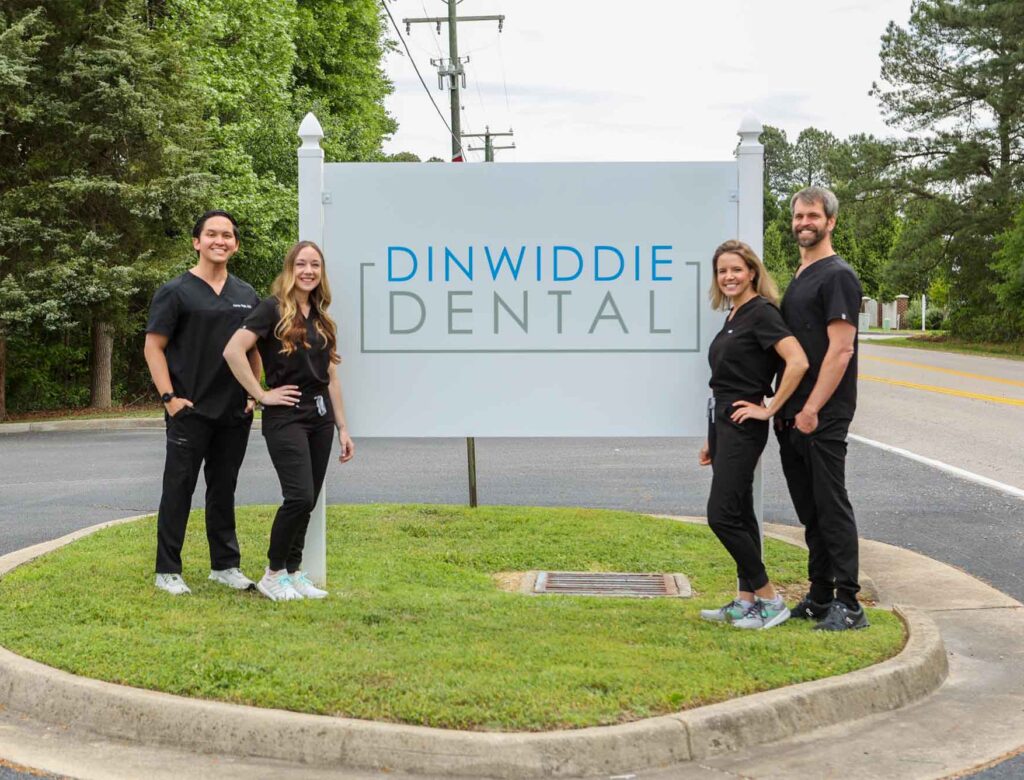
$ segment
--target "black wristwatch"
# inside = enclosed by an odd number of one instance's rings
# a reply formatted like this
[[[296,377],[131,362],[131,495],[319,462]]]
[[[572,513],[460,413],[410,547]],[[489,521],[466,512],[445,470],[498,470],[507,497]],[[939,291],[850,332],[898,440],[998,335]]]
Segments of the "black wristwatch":
[[[176,397],[175,392],[169,392],[161,394],[161,401],[165,404],[169,403],[173,399]]]

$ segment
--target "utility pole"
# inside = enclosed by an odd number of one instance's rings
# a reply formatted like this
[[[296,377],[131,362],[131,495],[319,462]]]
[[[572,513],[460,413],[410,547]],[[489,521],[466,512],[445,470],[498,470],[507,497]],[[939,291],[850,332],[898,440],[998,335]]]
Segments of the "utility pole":
[[[439,88],[443,89],[447,78],[450,101],[452,140],[452,160],[458,162],[465,161],[461,143],[460,96],[460,86],[465,87],[465,71],[462,65],[469,62],[469,58],[461,59],[458,54],[458,45],[457,30],[459,22],[497,21],[499,33],[503,30],[505,15],[457,16],[456,10],[457,0],[444,0],[448,6],[448,13],[446,17],[424,17],[403,19],[408,35],[413,24],[426,23],[435,25],[438,35],[442,24],[448,24],[449,54],[447,59],[430,60],[438,68]]]
[[[444,0],[448,7],[447,17],[404,18],[406,33],[410,35],[412,24],[426,23],[435,25],[438,35],[442,24],[447,22],[449,37],[449,57],[430,61],[437,67],[439,89],[444,89],[446,80],[450,95],[451,128],[452,134],[452,162],[464,162],[465,158],[461,141],[462,137],[480,137],[480,134],[463,135],[461,131],[460,103],[460,87],[466,87],[464,64],[469,62],[469,57],[459,58],[457,30],[459,22],[497,21],[499,34],[503,29],[505,15],[457,16],[456,5],[462,0]],[[467,452],[470,507],[477,507],[477,493],[475,437],[467,437]],[[489,129],[485,137],[486,161],[493,162],[493,150]],[[504,133],[493,135],[512,135]]]
[[[514,134],[511,129],[507,132],[491,132],[488,125],[484,133],[468,134],[462,134],[462,138],[485,138],[485,144],[482,149],[485,153],[485,162],[494,162],[494,150],[515,149],[514,141],[511,145],[503,146],[494,146],[493,141],[493,137],[506,136],[513,136]],[[476,151],[481,150],[481,147],[475,147],[469,146],[468,150]]]

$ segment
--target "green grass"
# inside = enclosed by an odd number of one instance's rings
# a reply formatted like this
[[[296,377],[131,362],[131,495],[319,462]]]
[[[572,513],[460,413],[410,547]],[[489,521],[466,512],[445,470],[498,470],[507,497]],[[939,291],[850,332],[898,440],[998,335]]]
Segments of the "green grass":
[[[114,407],[110,409],[82,408],[48,410],[16,414],[11,414],[7,420],[0,424],[45,422],[86,419],[133,418],[163,418],[163,407],[157,404],[145,407]]]
[[[1015,360],[1024,360],[1024,342],[1011,342],[1007,343],[989,342],[971,342],[944,335],[936,336],[920,336],[889,339],[882,341],[875,342],[878,346],[889,347],[899,347],[968,354],[990,357],[996,357]]]
[[[922,332],[920,328],[914,329],[884,329],[880,327],[870,327],[867,334],[884,335],[889,334],[893,335],[910,336],[918,336],[922,335],[931,336],[943,336],[947,331],[939,330],[930,330]]]
[[[768,631],[750,632],[700,621],[697,609],[727,602],[735,585],[733,563],[707,528],[622,512],[564,509],[378,505],[329,508],[329,599],[275,604],[254,594],[231,592],[206,580],[206,545],[201,515],[193,514],[185,549],[185,577],[193,589],[192,597],[172,598],[151,585],[156,522],[151,518],[107,529],[16,569],[0,581],[0,642],[12,651],[77,674],[176,694],[299,711],[432,726],[484,730],[535,730],[620,723],[853,670],[895,655],[905,641],[901,622],[891,613],[872,609],[870,630],[823,635],[799,620]],[[522,595],[497,589],[494,574],[533,569],[685,572],[692,580],[696,598],[650,600]],[[249,507],[237,512],[244,569],[254,576],[263,564],[273,508]],[[776,582],[801,588],[806,552],[770,539],[765,553]]]

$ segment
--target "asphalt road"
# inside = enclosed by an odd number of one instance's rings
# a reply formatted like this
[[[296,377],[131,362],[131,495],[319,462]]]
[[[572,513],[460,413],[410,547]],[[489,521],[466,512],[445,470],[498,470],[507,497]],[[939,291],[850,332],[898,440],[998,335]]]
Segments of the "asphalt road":
[[[860,404],[853,431],[867,438],[891,444],[1022,488],[1024,483],[1024,363],[950,355],[862,344]],[[959,567],[1024,601],[1024,500],[863,444],[850,442],[847,481],[863,536],[917,551]],[[702,516],[711,475],[695,463],[700,441],[689,439],[481,439],[476,442],[480,502],[493,504],[589,506]],[[128,431],[112,433],[7,434],[0,437],[0,554],[104,520],[155,511],[159,498],[164,436],[161,431]],[[464,440],[357,439],[357,458],[345,466],[333,465],[326,486],[330,503],[402,502],[465,503],[467,494]],[[281,495],[261,435],[254,431],[237,490],[238,504],[276,503]],[[772,441],[764,455],[766,520],[796,525]],[[986,780],[1024,776],[1024,758],[1019,756],[974,776]],[[253,576],[264,562],[244,561],[243,566]],[[205,550],[192,549],[184,554],[204,557]],[[202,485],[193,504],[201,506]]]

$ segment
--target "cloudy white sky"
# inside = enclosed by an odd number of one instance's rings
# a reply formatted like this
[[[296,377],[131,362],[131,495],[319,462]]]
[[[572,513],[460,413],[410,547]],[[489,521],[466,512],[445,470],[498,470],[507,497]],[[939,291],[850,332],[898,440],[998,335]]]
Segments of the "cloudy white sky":
[[[810,125],[844,136],[855,132],[890,133],[868,91],[879,75],[880,37],[890,19],[905,25],[912,0],[721,0],[706,2],[671,0],[630,0],[621,4],[591,0],[461,0],[459,15],[506,14],[504,33],[498,33],[495,21],[459,24],[459,54],[470,56],[462,99],[463,133],[514,129],[516,150],[497,152],[498,161],[710,160],[729,158],[736,142],[736,130],[746,112],[787,131],[791,138]],[[389,56],[385,67],[396,88],[386,103],[400,128],[384,150],[450,157],[450,138],[403,51]],[[446,26],[439,37],[431,25],[414,25],[406,40],[434,98],[447,118],[448,93],[437,89],[437,73],[428,61],[448,52]],[[388,4],[395,18],[447,15],[443,0],[391,0]],[[470,153],[470,160],[482,160],[482,153]]]

